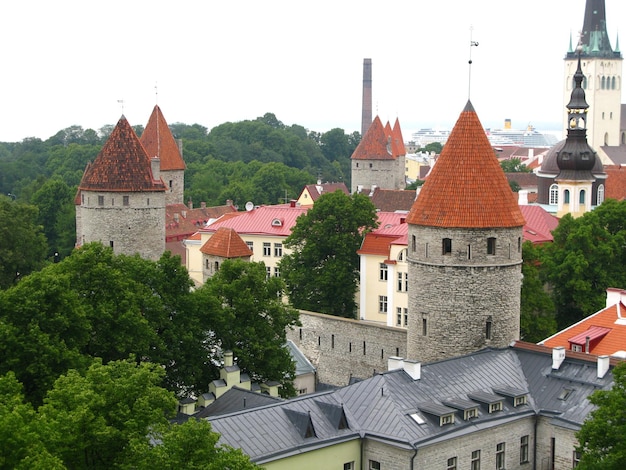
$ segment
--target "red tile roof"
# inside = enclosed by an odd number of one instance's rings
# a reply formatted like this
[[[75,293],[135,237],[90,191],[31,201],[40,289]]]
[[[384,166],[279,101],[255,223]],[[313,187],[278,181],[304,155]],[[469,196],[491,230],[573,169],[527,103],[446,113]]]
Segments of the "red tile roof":
[[[158,105],[156,105],[153,110],[145,129],[141,136],[140,141],[146,150],[147,155],[150,157],[158,156],[160,159],[160,167],[162,171],[177,170],[183,170],[186,168],[178,146]]]
[[[373,195],[371,197],[371,201],[378,210],[381,211],[392,212],[397,210],[408,211],[410,210],[415,199],[416,193],[414,190],[389,190],[378,188],[376,188]]]
[[[590,349],[589,354],[598,355],[612,355],[619,351],[626,351],[626,306],[621,301],[585,318],[579,322],[543,341],[539,344],[552,348],[563,345],[567,350],[571,349],[571,343],[584,344],[586,336],[590,336]],[[592,341],[592,337],[597,340]]]
[[[397,117],[393,127],[392,134],[394,142],[397,147],[397,151],[396,156],[402,155],[406,155],[406,149],[404,143],[400,125],[398,118]]]
[[[205,207],[190,209],[185,204],[170,204],[166,206],[166,242],[185,239],[196,232],[210,221],[217,219],[225,214],[236,213],[237,209],[232,205]]]
[[[223,257],[228,259],[250,257],[253,253],[247,245],[241,238],[236,231],[230,228],[220,227],[215,233],[201,248],[200,251],[205,254]]]
[[[246,234],[269,235],[285,237],[289,236],[298,216],[307,212],[311,206],[296,206],[292,207],[289,203],[284,205],[266,206],[262,206],[246,212],[239,212],[235,214],[227,214],[201,230],[204,232],[214,232],[221,227],[227,227],[236,230],[238,234]]]
[[[146,152],[126,118],[122,116],[103,147],[92,164],[88,165],[77,190],[134,192],[147,191],[165,191],[165,186],[162,181],[153,179],[150,160]]]
[[[391,160],[395,159],[389,142],[388,135],[385,131],[379,117],[376,116],[363,138],[351,156],[352,159],[373,160]]]
[[[607,176],[605,187],[605,198],[615,199],[619,201],[626,199],[626,168],[619,165],[609,165],[604,167],[604,170]]]
[[[472,104],[469,100],[452,131],[442,152],[424,184],[407,218],[409,224],[439,227],[470,228],[487,228],[522,227],[525,222],[516,199],[506,179]]]

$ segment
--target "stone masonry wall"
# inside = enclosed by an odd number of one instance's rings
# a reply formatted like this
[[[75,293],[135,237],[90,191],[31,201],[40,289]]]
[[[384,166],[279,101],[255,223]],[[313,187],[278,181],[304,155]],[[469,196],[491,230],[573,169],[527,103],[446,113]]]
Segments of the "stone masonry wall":
[[[300,311],[300,319],[302,326],[287,331],[287,338],[293,341],[317,369],[318,382],[339,386],[348,385],[351,376],[365,378],[387,370],[387,359],[391,356],[406,357],[406,329],[390,327],[306,311]]]
[[[512,229],[444,229],[411,225],[409,229],[409,290],[408,358],[422,362],[428,362],[470,353],[486,347],[506,347],[514,340],[519,339],[519,326],[521,279],[521,227]],[[452,248],[450,253],[444,255],[442,248],[444,238],[451,238]],[[495,239],[495,254],[487,254],[488,237]]]
[[[77,233],[77,243],[81,245],[88,242],[98,241],[107,246],[113,246],[114,253],[131,255],[137,253],[144,258],[155,260],[159,258],[165,250],[165,196],[163,192],[99,192],[83,191],[81,195],[82,201],[81,205],[76,207],[79,214],[81,233]],[[124,205],[124,196],[128,196],[128,205]],[[104,198],[101,206],[99,196]]]
[[[405,157],[402,156],[395,159],[383,160],[352,160],[351,169],[351,193],[357,192],[357,187],[370,188],[375,184],[378,188],[396,190],[405,188]]]
[[[165,201],[166,205],[175,204],[184,204],[184,170],[179,170],[165,171],[161,170],[160,173],[162,179],[165,183],[167,189],[165,195]]]

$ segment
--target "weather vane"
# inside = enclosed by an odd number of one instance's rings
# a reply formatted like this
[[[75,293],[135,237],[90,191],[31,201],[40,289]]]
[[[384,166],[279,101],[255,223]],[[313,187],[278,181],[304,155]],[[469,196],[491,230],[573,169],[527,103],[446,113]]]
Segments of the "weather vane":
[[[469,58],[468,63],[469,67],[468,88],[468,100],[469,100],[471,93],[471,72],[472,60],[471,56],[472,52],[472,47],[476,47],[480,44],[478,42],[473,40],[472,38],[473,26],[470,26],[470,41]]]
[[[117,102],[121,105],[122,115],[124,114],[124,100],[122,99],[118,99]]]
[[[158,103],[158,85],[156,81],[155,83],[155,87],[154,85],[155,91],[155,101],[157,105]]]

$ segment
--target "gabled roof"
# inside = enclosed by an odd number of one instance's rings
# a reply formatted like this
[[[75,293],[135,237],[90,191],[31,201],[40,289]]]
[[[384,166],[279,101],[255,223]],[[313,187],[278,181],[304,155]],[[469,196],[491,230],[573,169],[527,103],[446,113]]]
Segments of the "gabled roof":
[[[416,192],[413,190],[395,190],[383,189],[376,187],[374,193],[371,197],[371,201],[379,212],[380,211],[391,212],[399,210],[406,211],[410,210],[416,197]]]
[[[350,159],[361,160],[392,160],[396,158],[392,153],[391,140],[385,130],[379,117],[376,116],[366,133],[352,155]]]
[[[590,339],[590,349],[589,354],[597,356],[604,355],[613,355],[617,353],[626,351],[626,305],[619,301],[617,304],[607,307],[587,317],[573,325],[540,342],[540,344],[551,348],[562,346],[567,350],[571,349],[571,344],[585,345],[587,335]]]
[[[203,207],[190,209],[184,204],[170,204],[166,206],[166,241],[181,240],[190,236],[196,232],[202,227],[208,223],[224,215],[237,212],[237,208],[231,204],[220,206]]]
[[[408,223],[416,225],[453,228],[503,228],[523,226],[525,222],[515,197],[506,179],[472,104],[468,102],[455,125],[441,153],[422,188],[407,218]]]
[[[177,144],[158,105],[155,106],[143,133],[142,134],[140,140],[146,151],[147,155],[151,158],[156,156],[160,158],[160,167],[162,171],[181,170],[185,170],[186,167]]]
[[[401,369],[383,373],[333,391],[304,395],[291,400],[212,418],[213,430],[221,434],[220,443],[242,449],[253,461],[261,464],[294,454],[359,438],[364,435],[406,449],[429,445],[435,440],[446,439],[471,433],[485,426],[493,426],[534,415],[544,415],[569,427],[579,427],[593,407],[586,399],[595,389],[608,389],[613,381],[611,373],[598,379],[596,363],[566,358],[558,370],[553,371],[551,349],[534,347],[487,350],[421,366],[421,378],[415,380]],[[421,410],[454,412],[453,408],[443,408],[453,402],[460,402],[466,410],[474,402],[479,410],[478,415],[470,420],[458,419],[442,426],[439,420],[412,418]],[[502,400],[502,410],[489,414],[470,396],[489,397]],[[509,389],[528,394],[526,403],[516,406],[504,398],[511,395]],[[568,400],[558,399],[565,385],[569,384],[576,380],[576,387]],[[248,431],[252,429],[264,429],[262,433]],[[306,433],[309,426],[315,433]]]
[[[526,222],[523,228],[523,237],[524,241],[530,241],[533,243],[553,242],[552,232],[558,225],[559,219],[545,210],[541,206],[531,205],[520,205],[519,207]]]
[[[248,390],[233,386],[213,402],[195,414],[194,418],[205,418],[213,416],[217,416],[242,410],[247,410],[266,405],[281,402],[282,399],[265,394]]]
[[[253,253],[247,245],[241,238],[233,228],[220,227],[214,234],[200,249],[202,253],[229,259],[250,257]]]
[[[343,192],[347,195],[351,195],[345,183],[341,182],[339,183],[322,183],[306,185],[302,192],[307,191],[311,198],[312,202],[315,202],[322,194],[331,193],[339,190]]]
[[[221,227],[233,228],[240,235],[248,234],[263,235],[268,235],[284,237],[289,236],[298,216],[307,212],[310,206],[291,206],[289,203],[284,205],[262,206],[249,211],[225,215],[201,230],[203,232],[214,232]]]
[[[160,180],[155,180],[152,174],[151,163],[144,148],[126,118],[122,115],[107,141],[93,162],[87,166],[77,190],[98,191],[139,192],[144,191],[165,191],[165,184]]]

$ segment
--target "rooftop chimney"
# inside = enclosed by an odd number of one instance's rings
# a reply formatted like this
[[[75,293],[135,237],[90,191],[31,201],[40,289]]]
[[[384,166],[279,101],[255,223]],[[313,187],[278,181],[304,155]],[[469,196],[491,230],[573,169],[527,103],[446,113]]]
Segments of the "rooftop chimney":
[[[159,180],[160,178],[160,158],[155,156],[151,160],[151,168],[153,180]]]
[[[421,377],[421,363],[416,361],[408,360],[404,360],[403,367],[404,371],[414,380],[419,380]]]
[[[560,367],[565,358],[565,349],[563,346],[559,346],[552,349],[552,369],[557,371]]]
[[[598,357],[597,364],[597,376],[598,378],[602,378],[605,376],[609,369],[610,365],[610,359],[608,355],[603,355]]]
[[[224,352],[224,367],[228,367],[233,366],[233,352],[229,350]]]
[[[398,370],[403,368],[403,362],[404,362],[403,358],[396,356],[390,356],[388,359],[388,371]]]
[[[193,209],[193,202],[191,198],[190,198],[187,205],[190,210]]]

